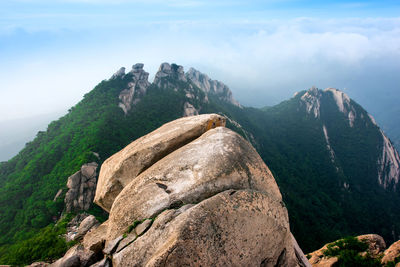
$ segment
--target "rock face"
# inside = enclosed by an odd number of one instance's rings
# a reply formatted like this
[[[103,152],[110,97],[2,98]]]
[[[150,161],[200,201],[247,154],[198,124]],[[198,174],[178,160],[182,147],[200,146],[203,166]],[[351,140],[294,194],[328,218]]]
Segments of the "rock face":
[[[110,212],[109,220],[108,239],[112,239],[123,233],[127,227],[135,221],[140,221],[146,218],[152,218],[164,210],[178,207],[184,204],[200,202],[214,195],[229,189],[250,189],[264,192],[281,201],[281,194],[271,173],[253,147],[239,135],[225,127],[218,127],[205,133],[197,139],[166,156],[137,177],[124,188],[115,200]]]
[[[392,143],[382,130],[378,127],[373,117],[369,114],[357,108],[355,103],[350,99],[348,95],[335,88],[329,88],[322,90],[313,87],[301,95],[298,93],[293,97],[299,97],[302,105],[307,113],[314,117],[316,119],[321,119],[321,112],[324,113],[324,107],[331,106],[328,102],[332,103],[338,112],[342,113],[347,121],[350,128],[355,128],[356,122],[363,122],[364,125],[371,124],[379,130],[382,139],[380,147],[381,151],[377,160],[377,182],[384,188],[393,191],[399,191],[400,173],[400,157],[397,151],[394,147]],[[325,124],[321,127],[325,137],[332,162],[336,165],[336,157],[332,146],[329,141],[327,127]]]
[[[218,115],[212,113],[207,115],[202,115],[189,118],[183,118],[166,124],[149,134],[133,142],[125,148],[108,159],[103,164],[100,171],[98,185],[96,190],[95,203],[102,207],[104,210],[109,211],[116,196],[120,193],[122,189],[141,173],[163,157],[175,150],[185,145],[198,137],[208,130],[215,127],[225,125],[225,119]]]
[[[396,258],[400,257],[400,240],[391,245],[384,253],[384,255],[381,261],[385,264],[392,261],[395,261]]]
[[[194,83],[198,87],[207,94],[212,94],[217,96],[220,100],[228,102],[236,106],[240,107],[240,104],[233,98],[232,93],[229,88],[223,83],[219,81],[210,79],[207,75],[202,73],[194,68],[190,68],[186,75],[187,79]]]
[[[83,239],[83,249],[97,253],[101,252],[106,256],[97,264],[102,265],[108,257],[112,259],[112,266],[186,266],[191,265],[214,266],[310,266],[290,231],[288,215],[278,187],[271,173],[253,147],[239,135],[224,127],[225,119],[217,114],[209,114],[183,118],[169,123],[134,142],[105,161],[101,168],[99,181],[96,193],[96,200],[110,213],[108,221],[88,232]]]
[[[251,190],[227,190],[203,201],[196,205],[182,208],[177,210],[167,210],[158,216],[150,229],[129,246],[113,256],[113,266],[189,266],[196,264],[207,266],[295,266],[296,262],[289,229],[288,216],[282,202],[273,195]]]
[[[153,83],[157,85],[159,87],[165,89],[169,87],[170,87],[170,82],[166,79],[162,79],[164,78],[177,79],[175,80],[186,82],[187,80],[184,73],[183,67],[175,64],[163,63],[160,66],[158,71],[155,76],[154,81]]]
[[[96,187],[97,177],[97,173],[96,171],[98,164],[94,162],[85,164],[81,167],[81,170],[77,172],[68,178],[67,186],[69,189],[66,195],[64,200],[66,207],[66,212],[79,211],[84,210],[88,210],[92,204]]]
[[[150,84],[148,80],[149,73],[148,73],[143,70],[144,64],[140,63],[136,63],[138,64],[133,65],[132,69],[127,75],[131,75],[131,80],[128,84],[128,88],[122,90],[119,96],[120,101],[119,105],[123,110],[125,114],[131,109],[132,105],[136,104],[140,99],[141,97],[145,95],[148,88]],[[121,69],[114,75],[119,76],[125,76],[125,69]]]

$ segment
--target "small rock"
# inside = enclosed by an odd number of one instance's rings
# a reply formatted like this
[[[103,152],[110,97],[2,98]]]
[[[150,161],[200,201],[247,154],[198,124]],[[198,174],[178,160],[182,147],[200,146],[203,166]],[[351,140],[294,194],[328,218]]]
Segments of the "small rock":
[[[140,224],[135,228],[136,235],[139,236],[143,234],[151,225],[152,224],[152,220],[148,219],[146,220]]]
[[[105,248],[103,249],[103,253],[108,255],[112,254],[119,243],[123,238],[123,236],[122,235],[111,241],[107,241],[105,245]]]
[[[92,215],[90,215],[87,217],[80,223],[77,234],[74,239],[76,240],[82,238],[90,229],[99,224],[98,220]]]
[[[107,232],[107,221],[96,228],[92,228],[91,230],[87,232],[83,239],[82,243],[85,249],[93,251],[96,253],[101,252],[104,246],[105,240],[105,236]]]
[[[116,250],[116,252],[118,252],[120,251],[135,240],[138,236],[136,235],[135,231],[132,231],[132,232],[128,234],[128,236],[121,241],[118,246]]]

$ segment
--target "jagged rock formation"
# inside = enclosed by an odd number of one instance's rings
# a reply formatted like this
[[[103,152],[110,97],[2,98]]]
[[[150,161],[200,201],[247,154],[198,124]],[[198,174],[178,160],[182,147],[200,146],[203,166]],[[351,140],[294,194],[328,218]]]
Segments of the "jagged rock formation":
[[[234,99],[230,90],[226,85],[219,81],[210,79],[208,76],[192,68],[191,67],[186,74],[182,66],[176,64],[162,63],[152,83],[162,89],[171,89],[175,91],[179,89],[183,89],[187,100],[184,104],[183,109],[183,116],[187,116],[198,115],[202,107],[193,102],[208,103],[208,96],[211,95],[216,97],[220,100],[236,106],[241,107],[239,103]],[[109,79],[124,78],[131,74],[131,81],[127,84],[127,88],[121,91],[119,98],[122,101],[118,104],[123,110],[126,115],[136,103],[145,95],[150,84],[148,81],[148,73],[144,71],[142,63],[137,63],[132,67],[132,71],[125,75],[125,67],[119,70]],[[198,94],[196,88],[204,94]],[[180,83],[178,87],[176,83]]]
[[[170,81],[164,78],[168,78],[173,79],[178,81],[187,82],[187,80],[184,73],[183,67],[175,64],[163,63],[160,66],[158,71],[155,76],[154,81],[153,83],[159,87],[163,89],[169,88],[171,85]]]
[[[204,74],[193,68],[190,68],[186,75],[187,79],[194,83],[198,87],[202,90],[207,94],[212,94],[217,96],[220,100],[228,102],[236,106],[240,106],[240,104],[233,98],[232,93],[229,88],[223,83],[219,81],[210,79],[206,74]]]
[[[147,89],[150,84],[148,80],[149,73],[145,72],[143,69],[144,64],[140,63],[136,63],[138,64],[133,65],[132,70],[127,74],[131,76],[131,80],[128,84],[128,88],[122,90],[119,96],[120,101],[119,105],[123,110],[125,114],[131,109],[132,105],[136,104],[140,99],[142,97],[146,94]],[[117,73],[112,76],[112,78],[120,77],[125,75],[125,68],[121,68]]]
[[[96,196],[96,200],[110,198],[101,202],[111,206],[109,220],[88,232],[83,239],[83,251],[90,251],[99,258],[104,258],[98,265],[111,264],[115,266],[168,266],[191,265],[216,266],[310,266],[290,231],[288,215],[278,187],[271,173],[253,147],[239,135],[224,127],[225,119],[216,113],[179,119],[169,123],[136,141],[107,160],[102,166],[97,192],[102,192],[102,197]],[[116,187],[122,190],[113,191]]]
[[[374,125],[379,131],[381,136],[381,151],[377,163],[377,178],[378,182],[383,188],[395,191],[398,189],[398,185],[400,178],[400,158],[398,153],[389,139],[377,125],[373,117],[365,111],[359,108],[357,104],[352,101],[349,96],[337,89],[332,88],[328,88],[323,91],[313,87],[300,95],[302,93],[296,93],[294,97],[300,97],[300,101],[306,112],[322,122],[322,131],[326,141],[326,145],[330,155],[332,163],[336,165],[336,158],[334,149],[331,144],[329,138],[329,132],[323,118],[321,118],[321,113],[324,113],[328,103],[332,102],[335,103],[336,110],[344,115],[350,128],[355,128],[356,122],[364,124],[362,125],[370,124]],[[338,166],[335,167],[339,170]]]
[[[66,212],[79,211],[83,210],[85,211],[89,209],[92,204],[96,188],[97,180],[97,171],[96,171],[98,164],[94,162],[85,164],[81,167],[81,170],[77,172],[68,178],[67,186],[69,189],[64,199],[66,207]]]
[[[163,157],[195,139],[211,128],[225,125],[225,118],[215,114],[206,115],[208,114],[190,118],[183,118],[166,124],[151,133],[136,140],[119,152],[115,154],[104,162],[100,171],[98,185],[94,202],[108,212],[110,210],[115,198],[122,190],[126,186],[141,173]]]

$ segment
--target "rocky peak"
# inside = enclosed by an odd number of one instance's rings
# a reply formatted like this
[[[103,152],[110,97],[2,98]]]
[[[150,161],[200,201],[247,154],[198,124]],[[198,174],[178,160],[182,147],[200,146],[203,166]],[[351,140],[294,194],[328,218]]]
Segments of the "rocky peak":
[[[144,64],[140,63],[136,63],[138,64],[133,65],[132,70],[128,73],[132,76],[131,80],[128,84],[127,88],[121,91],[119,98],[122,101],[118,104],[123,110],[125,114],[131,109],[132,105],[136,104],[146,93],[147,89],[150,84],[148,80],[149,73],[143,70]],[[123,69],[123,73],[125,73],[125,68],[122,68],[116,73],[118,73]],[[113,78],[115,74],[114,73]]]
[[[228,86],[223,83],[219,81],[210,79],[208,76],[193,68],[190,68],[186,75],[187,79],[189,80],[199,88],[207,94],[217,95],[219,99],[240,107],[240,104],[233,98],[232,93]]]
[[[354,122],[357,117],[356,109],[354,107],[351,103],[351,100],[348,95],[341,91],[335,88],[328,88],[324,90],[319,90],[314,86],[301,96],[301,99],[305,105],[307,113],[313,114],[315,118],[320,118],[320,113],[322,98],[331,97],[335,102],[339,111],[343,113],[348,119],[350,128],[354,126]],[[296,92],[295,96],[298,94]]]
[[[179,65],[175,64],[163,63],[160,66],[158,71],[155,76],[154,81],[153,83],[160,87],[161,88],[167,88],[171,85],[170,84],[169,82],[164,79],[168,77],[176,80],[186,82],[187,80],[185,76],[183,67]]]
[[[125,67],[121,67],[116,73],[114,73],[110,79],[115,79],[119,77],[124,77],[125,75],[125,69],[126,71]]]
[[[305,93],[301,96],[301,99],[305,105],[306,111],[307,113],[312,114],[313,114],[315,118],[319,118],[320,116],[320,111],[322,92],[314,86],[311,88]]]

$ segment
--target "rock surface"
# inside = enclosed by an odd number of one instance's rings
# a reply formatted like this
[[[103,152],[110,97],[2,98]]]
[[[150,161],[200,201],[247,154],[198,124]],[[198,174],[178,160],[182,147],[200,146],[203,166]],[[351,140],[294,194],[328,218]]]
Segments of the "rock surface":
[[[287,212],[281,200],[272,195],[250,190],[228,190],[207,199],[198,204],[187,209],[175,210],[168,210],[159,215],[150,229],[129,246],[113,256],[113,266],[189,266],[195,264],[206,266],[263,266],[295,266],[295,259],[289,225]]]
[[[88,215],[80,224],[77,233],[74,239],[75,240],[81,239],[88,231],[94,227],[98,226],[99,222],[97,220],[93,215]]]
[[[218,127],[208,131],[197,139],[166,156],[141,174],[124,188],[115,200],[110,213],[109,220],[108,239],[112,239],[123,233],[127,227],[135,221],[153,217],[165,209],[172,208],[190,203],[197,203],[211,196],[228,189],[252,189],[267,193],[277,199],[281,200],[279,189],[271,173],[253,147],[238,134],[224,127]]]
[[[400,240],[391,245],[384,253],[384,255],[381,261],[384,264],[388,262],[393,261],[398,257],[400,257]]]
[[[153,83],[159,87],[159,88],[166,89],[170,87],[171,87],[171,82],[164,78],[167,78],[175,79],[178,81],[186,82],[187,80],[185,76],[183,67],[179,65],[166,63],[162,63],[160,66],[158,71],[155,76]]]
[[[69,189],[67,193],[64,200],[66,207],[66,212],[75,212],[83,210],[84,211],[88,210],[91,207],[95,193],[96,187],[97,177],[97,173],[96,171],[98,164],[94,162],[90,163],[84,164],[79,171],[74,174],[68,178],[67,186]]]
[[[103,164],[96,194],[96,199],[103,199],[108,197],[110,212],[108,221],[88,231],[83,239],[81,250],[96,256],[96,266],[310,266],[304,255],[290,231],[288,214],[278,187],[271,173],[253,147],[238,134],[224,127],[225,119],[217,114],[210,114],[183,118],[167,124],[136,141],[107,160]],[[82,264],[82,257],[75,252],[69,252],[59,262],[66,264]],[[97,192],[103,196],[98,198]]]
[[[68,267],[85,266],[89,266],[99,260],[99,256],[102,256],[91,251],[84,249],[79,243],[68,250],[64,256],[64,257],[58,260],[50,265],[52,267]]]
[[[94,202],[105,210],[109,211],[116,197],[126,185],[138,176],[142,172],[166,155],[190,142],[201,135],[208,130],[217,126],[225,125],[225,119],[219,115],[213,114],[208,114],[187,118],[182,118],[166,124],[149,134],[136,140],[119,152],[115,154],[106,160],[101,167],[96,194]]]
[[[123,110],[126,115],[133,105],[136,104],[146,93],[147,89],[150,84],[148,80],[149,73],[148,73],[143,70],[144,64],[140,63],[136,63],[138,64],[133,65],[132,69],[127,75],[131,75],[131,80],[128,84],[128,88],[122,90],[119,96],[120,101],[119,105]]]
[[[383,238],[380,236],[376,234],[365,234],[367,235],[363,235],[357,236],[357,239],[369,245],[367,251],[371,257],[378,258],[381,254],[386,248],[386,244]]]
[[[198,87],[207,94],[211,94],[217,96],[221,100],[232,104],[236,106],[240,107],[240,104],[233,98],[232,93],[228,86],[223,83],[219,81],[210,79],[208,76],[193,68],[190,68],[186,75],[187,79],[194,83]]]

